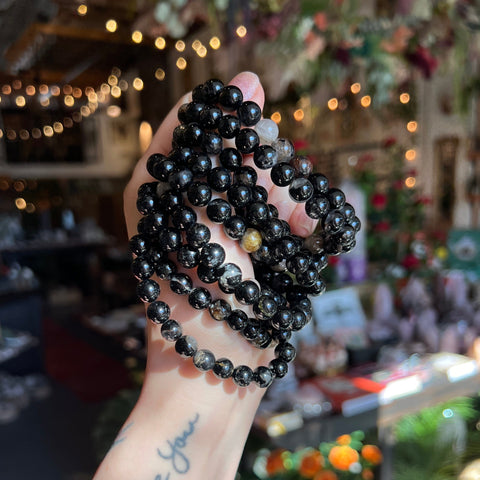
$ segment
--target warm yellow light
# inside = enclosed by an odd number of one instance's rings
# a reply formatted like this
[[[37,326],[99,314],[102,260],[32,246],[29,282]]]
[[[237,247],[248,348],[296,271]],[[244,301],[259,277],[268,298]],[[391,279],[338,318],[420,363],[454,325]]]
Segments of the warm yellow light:
[[[98,102],[98,97],[96,93],[94,92],[92,92],[88,94],[88,98],[89,102],[96,103]]]
[[[73,91],[73,87],[71,85],[67,84],[66,83],[63,87],[63,93],[66,95],[71,95]],[[43,93],[48,93],[48,89],[47,92],[40,92]]]
[[[12,130],[7,130],[7,131],[6,135],[8,140],[12,141],[16,140],[17,136],[16,131]]]
[[[408,161],[412,161],[415,160],[416,156],[416,150],[414,149],[410,149],[405,152],[405,157]]]
[[[304,118],[304,111],[301,109],[296,109],[293,115],[295,120],[299,122],[303,120]]]
[[[155,72],[155,78],[160,81],[164,80],[165,76],[165,71],[161,68],[157,68]]]
[[[118,83],[118,78],[117,76],[112,74],[108,78],[108,84],[111,86],[116,86]]]
[[[202,46],[202,42],[200,40],[196,39],[192,42],[192,48],[195,52],[196,51]]]
[[[87,14],[88,9],[87,5],[83,4],[80,4],[77,9],[77,13],[81,16],[83,16]]]
[[[183,57],[179,57],[176,62],[176,66],[181,70],[184,70],[187,66],[187,62]]]
[[[52,137],[54,133],[54,131],[52,127],[48,125],[47,125],[43,127],[43,134],[47,137]]]
[[[58,122],[54,122],[53,127],[55,133],[59,134],[63,132],[64,128],[62,124],[63,123]]]
[[[338,107],[338,99],[336,98],[332,98],[328,100],[327,104],[328,108],[332,111],[336,110]]]
[[[24,96],[20,95],[16,97],[15,101],[17,106],[21,108],[26,106],[26,100]]]
[[[184,51],[186,46],[184,41],[180,40],[179,40],[175,43],[175,47],[177,51],[182,52]]]
[[[106,111],[107,115],[111,117],[112,118],[116,118],[120,116],[122,112],[120,107],[117,105],[110,105],[107,109]]]
[[[22,88],[22,81],[18,79],[15,79],[12,84],[13,88],[17,90]]]
[[[247,32],[247,30],[245,26],[244,25],[240,25],[236,30],[236,33],[238,37],[243,38],[246,36]]]
[[[37,128],[33,128],[32,131],[32,136],[34,139],[38,139],[41,138],[42,132],[41,134],[41,130]]]
[[[410,95],[407,93],[401,93],[399,97],[400,102],[403,104],[407,104],[410,100]]]
[[[220,39],[216,36],[215,36],[211,38],[209,42],[210,47],[215,50],[219,49],[221,45],[221,43]]]
[[[280,112],[277,111],[273,113],[270,118],[276,123],[279,124],[281,122],[282,118]]]
[[[110,86],[108,84],[104,83],[100,85],[100,90],[104,95],[108,95],[110,92]]]
[[[73,90],[72,95],[73,93],[74,98],[81,98],[81,97],[83,93],[81,89],[77,87],[76,86]]]
[[[196,52],[199,57],[204,58],[207,54],[207,48],[203,45],[201,45],[197,50]]]
[[[12,88],[11,90],[11,86],[6,84],[7,85],[3,85],[2,89],[2,93],[6,95],[7,95],[11,94]]]
[[[25,209],[27,213],[31,213],[35,212],[36,208],[34,204],[32,203],[27,203]]]
[[[59,96],[61,92],[61,91],[58,85],[52,85],[50,89],[52,95],[55,96]]]
[[[405,181],[405,184],[407,188],[413,188],[415,186],[416,182],[416,181],[415,177],[407,177]]]
[[[111,89],[111,95],[115,98],[119,98],[121,96],[122,92],[119,86],[113,86]]]
[[[166,42],[164,38],[160,36],[156,38],[154,43],[156,48],[161,50],[165,48],[166,44]]]
[[[15,191],[20,193],[21,192],[25,190],[26,182],[23,180],[17,180],[13,182],[13,187]]]
[[[86,96],[88,97],[91,93],[95,93],[95,91],[93,87],[89,86],[87,86],[84,91]]]
[[[118,26],[116,21],[114,19],[110,19],[106,22],[105,27],[107,31],[112,33],[116,31]]]
[[[98,104],[96,103],[88,102],[88,104],[87,105],[91,113],[94,113],[96,110],[98,106]]]
[[[412,121],[408,122],[406,127],[409,132],[412,133],[416,132],[418,125],[416,121]]]
[[[27,95],[31,96],[35,95],[36,90],[34,86],[32,85],[28,85],[25,90]]]
[[[20,139],[25,141],[29,139],[30,137],[30,135],[28,131],[24,129],[22,129],[19,133],[19,135]]]
[[[136,77],[133,81],[133,83],[132,84],[135,90],[140,91],[144,88],[144,83],[142,79],[138,77]]]
[[[15,200],[15,204],[16,208],[20,210],[24,210],[25,209],[27,204],[24,198],[16,198]]]
[[[357,82],[351,85],[350,89],[353,94],[358,94],[360,92],[361,88],[361,84]]]
[[[362,97],[360,102],[362,106],[362,107],[367,108],[371,105],[371,97],[368,95]]]
[[[64,102],[66,106],[71,107],[73,106],[75,102],[74,98],[70,95],[66,95],[64,98]]]
[[[104,103],[106,100],[106,95],[100,90],[101,91],[97,92],[97,101],[100,103]]]
[[[119,81],[119,86],[122,91],[126,91],[128,88],[128,82],[125,80],[123,79]]]
[[[80,108],[80,112],[83,117],[87,117],[89,116],[91,112],[88,106],[85,105]]]
[[[142,121],[139,127],[139,140],[140,150],[142,154],[146,151],[150,144],[152,140],[153,133],[152,128],[149,122],[145,121]]]
[[[138,44],[142,42],[143,38],[143,34],[139,30],[135,30],[132,34],[131,37],[133,42]]]
[[[41,106],[46,107],[50,105],[50,99],[48,97],[44,97],[40,99],[40,102]]]

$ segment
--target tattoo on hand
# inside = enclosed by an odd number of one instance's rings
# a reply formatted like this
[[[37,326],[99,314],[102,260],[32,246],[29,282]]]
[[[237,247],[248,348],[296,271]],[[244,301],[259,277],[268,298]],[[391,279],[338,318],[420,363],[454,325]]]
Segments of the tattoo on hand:
[[[190,467],[190,461],[189,459],[182,450],[186,447],[188,438],[194,433],[196,424],[199,419],[199,414],[197,413],[193,420],[189,421],[187,429],[173,440],[167,440],[168,449],[157,449],[158,455],[163,459],[170,460],[173,471],[179,474],[184,474],[188,472]],[[170,471],[165,478],[158,474],[155,480],[168,480],[170,476]]]
[[[126,439],[125,432],[132,426],[134,422],[133,421],[131,422],[122,428],[114,441],[110,449],[112,448]]]

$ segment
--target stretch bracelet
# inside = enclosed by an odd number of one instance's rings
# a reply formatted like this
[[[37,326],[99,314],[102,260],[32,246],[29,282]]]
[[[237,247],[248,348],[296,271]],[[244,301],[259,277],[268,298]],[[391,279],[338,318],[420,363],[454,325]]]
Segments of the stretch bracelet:
[[[309,296],[323,293],[326,287],[320,273],[327,266],[328,256],[349,252],[355,245],[355,235],[361,223],[340,189],[332,188],[324,175],[312,172],[312,164],[306,156],[296,155],[292,142],[278,136],[278,127],[272,120],[263,119],[260,107],[254,101],[244,101],[240,88],[212,79],[192,90],[192,101],[181,106],[178,111],[179,124],[173,132],[172,151],[166,156],[155,152],[147,161],[147,171],[156,181],[141,185],[138,190],[137,208],[142,215],[137,227],[137,234],[130,239],[130,249],[134,256],[132,271],[139,281],[136,294],[147,304],[147,317],[161,328],[162,337],[175,343],[175,350],[183,357],[191,357],[195,366],[202,371],[211,371],[221,379],[232,378],[236,385],[244,387],[253,383],[265,389],[276,378],[284,377],[297,352],[289,341],[293,333],[302,329],[312,319],[312,308]],[[259,366],[254,370],[245,364],[236,366],[227,358],[216,359],[211,350],[199,349],[195,338],[185,334],[180,323],[170,317],[170,305],[158,299],[161,285],[153,279],[154,275],[168,282],[171,290],[178,295],[186,295],[193,310],[208,310],[214,321],[225,322],[255,348],[274,348],[275,358],[266,366]],[[268,202],[268,191],[257,183],[257,171],[243,162],[249,155],[258,169],[269,170],[273,185],[287,188],[292,202],[304,203],[306,215],[320,222],[321,232],[306,238],[292,234],[289,223],[279,218],[277,208]],[[255,274],[255,279],[244,279],[240,267],[233,263],[225,263],[226,255],[224,246],[211,241],[210,226],[197,222],[197,210],[204,208],[211,224],[221,224],[226,237],[237,242],[250,256]],[[206,286],[215,283],[224,294],[233,294],[239,309],[223,298],[214,299]],[[232,139],[236,147],[224,146],[224,139]],[[252,317],[243,310],[243,306],[251,306]],[[187,271],[193,274],[178,271],[178,266]]]

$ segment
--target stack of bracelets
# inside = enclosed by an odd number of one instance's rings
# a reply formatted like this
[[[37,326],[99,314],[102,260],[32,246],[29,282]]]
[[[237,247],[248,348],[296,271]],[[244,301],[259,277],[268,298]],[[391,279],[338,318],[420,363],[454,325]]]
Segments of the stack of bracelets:
[[[175,342],[175,349],[182,357],[192,357],[195,366],[202,371],[212,370],[219,379],[232,378],[236,385],[243,387],[255,382],[261,388],[269,387],[274,378],[284,377],[297,352],[289,341],[293,332],[301,330],[312,318],[312,307],[308,295],[319,295],[326,289],[320,273],[327,264],[328,256],[350,251],[355,246],[355,234],[360,228],[360,222],[341,189],[330,188],[327,178],[319,173],[312,173],[312,165],[307,157],[296,155],[291,141],[278,137],[278,127],[272,120],[262,119],[261,107],[252,101],[243,101],[242,91],[235,86],[226,86],[219,80],[213,79],[193,89],[191,102],[181,106],[178,111],[179,124],[173,132],[172,150],[168,155],[152,154],[147,161],[147,170],[157,181],[141,185],[138,191],[137,208],[143,216],[138,223],[138,233],[130,239],[130,249],[135,256],[132,266],[133,273],[139,280],[137,294],[143,302],[148,303],[147,316],[153,323],[161,325],[162,336],[168,341]],[[183,334],[181,325],[170,317],[169,304],[159,300],[160,285],[150,277],[155,274],[159,279],[169,281],[170,289],[178,295],[186,295],[191,306],[199,311],[207,308],[214,321],[224,321],[255,347],[262,349],[275,345],[275,358],[266,366],[260,366],[253,370],[246,365],[234,366],[228,358],[216,359],[211,351],[198,348],[195,338]],[[272,182],[275,186],[286,187],[293,202],[305,202],[305,211],[309,217],[320,221],[322,231],[305,239],[292,234],[289,223],[278,218],[278,209],[268,202],[268,194],[265,188],[257,184],[257,172],[251,167],[243,164],[244,156],[252,155],[256,168],[264,170],[269,169]],[[211,222],[222,225],[226,237],[239,241],[242,248],[249,253],[255,273],[255,279],[242,279],[242,270],[235,263],[224,263],[226,255],[221,244],[210,242],[210,231],[207,225],[197,222],[197,215],[193,207],[206,207],[206,215]],[[199,280],[205,284],[217,283],[222,292],[234,295],[238,304],[251,306],[254,315],[251,319],[243,310],[234,308],[224,299],[213,299],[207,288],[194,286],[191,275],[179,272],[176,265],[189,269],[195,269]],[[234,139],[236,148],[223,148],[223,139]],[[212,167],[212,160],[216,155],[219,166]]]

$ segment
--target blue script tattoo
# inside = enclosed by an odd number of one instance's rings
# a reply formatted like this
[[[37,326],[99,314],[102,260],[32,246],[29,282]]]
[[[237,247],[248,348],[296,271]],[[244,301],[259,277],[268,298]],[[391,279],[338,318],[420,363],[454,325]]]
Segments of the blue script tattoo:
[[[128,429],[132,426],[134,422],[132,421],[124,427],[121,430],[114,441],[111,447],[109,448],[112,448],[126,439],[126,435],[125,437],[124,435]]]
[[[199,414],[197,413],[194,419],[189,422],[188,427],[181,435],[176,437],[173,441],[167,439],[167,443],[169,448],[167,452],[157,449],[157,452],[160,457],[166,460],[170,460],[173,469],[176,473],[183,474],[188,473],[190,466],[190,462],[189,460],[182,450],[186,446],[188,437],[194,433],[195,425],[199,418]],[[169,480],[170,471],[165,479],[157,474],[156,480]]]

